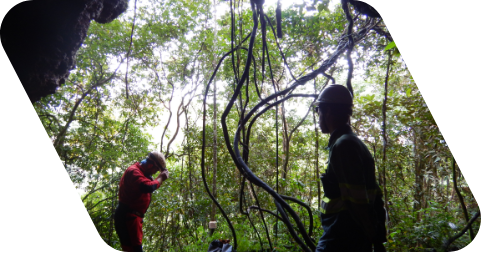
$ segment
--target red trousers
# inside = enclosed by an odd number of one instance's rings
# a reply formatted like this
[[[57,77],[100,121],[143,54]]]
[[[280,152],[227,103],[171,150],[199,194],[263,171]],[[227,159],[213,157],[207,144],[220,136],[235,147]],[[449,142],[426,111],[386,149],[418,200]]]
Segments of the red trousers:
[[[131,213],[119,212],[117,208],[114,218],[115,220],[115,228],[120,240],[121,246],[123,251],[129,252],[142,251],[142,240],[143,236],[142,227],[143,219]]]

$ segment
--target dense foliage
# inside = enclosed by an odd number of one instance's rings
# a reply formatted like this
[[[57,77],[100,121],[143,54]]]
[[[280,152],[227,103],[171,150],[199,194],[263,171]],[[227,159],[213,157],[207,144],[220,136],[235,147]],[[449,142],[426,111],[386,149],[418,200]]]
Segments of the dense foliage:
[[[144,251],[205,251],[213,239],[233,237],[225,219],[214,206],[204,187],[201,174],[202,122],[203,97],[207,84],[222,56],[240,43],[253,29],[250,1],[221,2],[178,0],[132,0],[128,12],[109,24],[92,23],[87,38],[77,56],[77,67],[57,93],[34,104],[37,112],[75,186],[82,192],[81,198],[101,237],[114,248],[121,249],[113,225],[113,212],[117,204],[117,186],[123,172],[129,165],[144,158],[149,150],[160,150],[166,154],[170,178],[154,193],[152,202],[144,220]],[[387,251],[425,251],[431,249],[444,250],[443,242],[465,228],[467,220],[461,206],[465,206],[470,218],[479,208],[449,150],[415,83],[381,20],[377,20],[379,30],[369,32],[364,39],[358,41],[353,50],[355,106],[351,124],[355,131],[371,150],[375,158],[378,180],[384,192],[389,213]],[[269,210],[276,209],[271,197],[259,187],[246,183],[240,196],[243,179],[227,150],[221,126],[221,115],[233,94],[247,57],[246,49],[238,48],[222,62],[215,78],[216,88],[210,88],[207,100],[206,135],[206,166],[207,182],[235,229],[238,243],[237,251],[301,251],[283,223],[267,212],[259,212],[253,205]],[[249,166],[258,177],[282,194],[294,197],[309,205],[314,213],[313,238],[317,241],[322,233],[319,217],[319,198],[322,194],[319,177],[327,160],[326,146],[329,136],[321,134],[317,128],[315,115],[310,108],[313,98],[292,98],[263,114],[253,126],[248,144]],[[253,54],[255,60],[246,87],[225,120],[231,141],[244,108],[247,112],[269,95],[288,87],[292,79],[312,70],[329,57],[337,47],[348,22],[340,5],[324,0],[283,7],[282,28],[285,36],[278,41],[290,69],[286,68],[272,30],[268,25],[266,39],[270,62],[263,62],[261,31],[257,34]],[[340,83],[345,83],[348,65],[344,53],[327,72]],[[297,89],[297,93],[316,94],[329,80],[321,75]],[[472,230],[454,242],[450,249],[463,248],[479,230],[478,220]],[[307,228],[310,220],[306,209],[290,202]],[[275,29],[275,7],[265,6],[265,11]],[[368,22],[369,18],[350,9],[358,22]],[[214,217],[219,226],[212,234],[207,223]],[[241,46],[247,48],[248,40]]]

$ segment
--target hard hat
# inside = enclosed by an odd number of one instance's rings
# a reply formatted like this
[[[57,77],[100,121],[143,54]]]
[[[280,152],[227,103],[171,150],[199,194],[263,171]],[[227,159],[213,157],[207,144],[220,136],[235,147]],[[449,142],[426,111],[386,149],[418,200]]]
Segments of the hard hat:
[[[155,151],[151,152],[150,152],[147,158],[148,159],[152,161],[157,167],[161,168],[162,171],[166,169],[166,164],[164,156],[161,152]]]
[[[344,86],[342,85],[337,84],[333,84],[327,86],[323,89],[314,103],[313,102],[314,106],[317,106],[322,103],[338,104],[353,105],[353,100],[351,92]]]

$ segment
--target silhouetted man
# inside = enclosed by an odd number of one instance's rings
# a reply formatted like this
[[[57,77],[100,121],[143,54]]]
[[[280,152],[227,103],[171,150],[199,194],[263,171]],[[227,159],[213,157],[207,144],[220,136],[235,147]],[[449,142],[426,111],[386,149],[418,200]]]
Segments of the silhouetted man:
[[[353,103],[352,95],[346,87],[334,84],[326,87],[320,94],[314,104],[319,117],[319,123],[322,133],[330,134],[329,144],[328,142],[329,157],[327,169],[321,177],[324,193],[324,197],[321,202],[321,221],[324,232],[317,245],[316,251],[372,251],[374,246],[374,251],[385,251],[383,244],[386,240],[385,218],[386,214],[383,204],[381,189],[376,181],[374,160],[370,152],[363,142],[353,132],[349,124]]]

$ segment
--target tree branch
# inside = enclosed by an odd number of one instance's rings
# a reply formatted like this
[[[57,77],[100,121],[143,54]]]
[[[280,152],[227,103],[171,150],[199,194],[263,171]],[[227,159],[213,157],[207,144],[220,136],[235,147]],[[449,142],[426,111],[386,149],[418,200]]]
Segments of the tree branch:
[[[453,237],[449,238],[443,245],[444,251],[448,251],[449,246],[456,240],[460,237],[465,234],[467,230],[471,228],[471,226],[478,217],[479,219],[480,213],[480,211],[478,211],[468,222],[464,229],[463,230]]]

